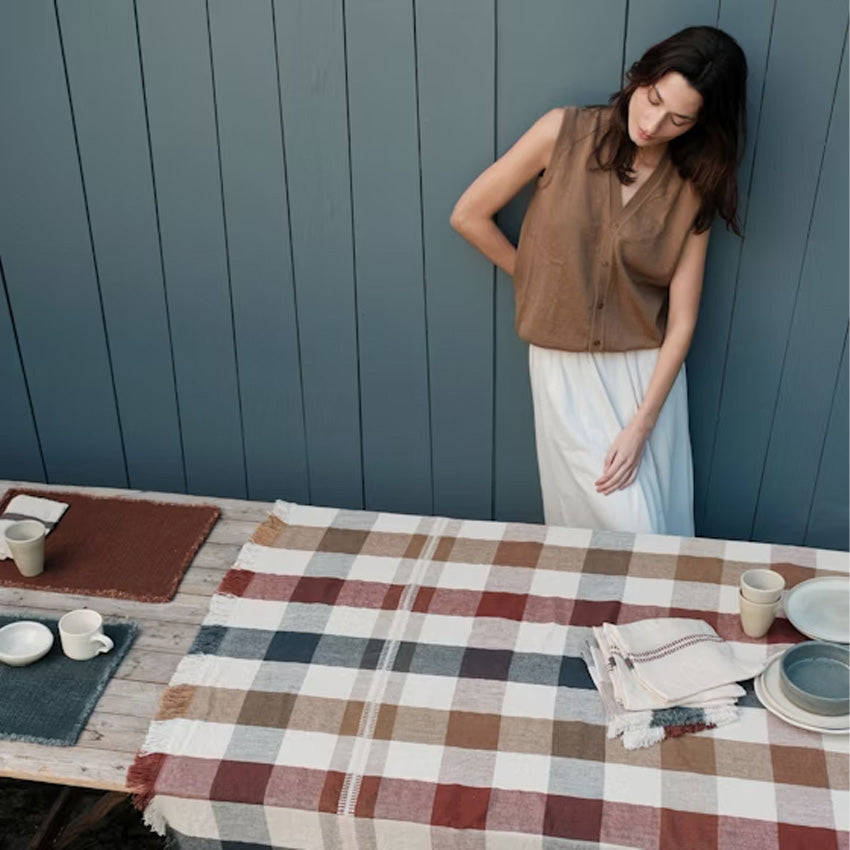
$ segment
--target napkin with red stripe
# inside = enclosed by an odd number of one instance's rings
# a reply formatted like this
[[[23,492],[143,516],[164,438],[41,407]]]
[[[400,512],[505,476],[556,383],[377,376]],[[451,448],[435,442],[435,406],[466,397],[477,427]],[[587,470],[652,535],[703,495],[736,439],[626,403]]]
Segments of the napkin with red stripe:
[[[701,620],[682,618],[658,618],[622,625],[607,623],[594,628],[582,654],[605,707],[608,721],[608,737],[621,737],[626,749],[649,746],[666,738],[727,724],[737,719],[736,700],[746,692],[737,683],[759,674],[767,664],[766,647],[758,645],[734,645],[720,638],[710,625]]]

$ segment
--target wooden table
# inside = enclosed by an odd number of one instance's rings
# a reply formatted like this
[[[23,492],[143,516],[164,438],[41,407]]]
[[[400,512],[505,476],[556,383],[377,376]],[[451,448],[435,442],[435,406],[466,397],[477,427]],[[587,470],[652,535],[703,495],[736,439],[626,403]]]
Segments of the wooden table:
[[[357,738],[379,755],[393,745],[392,770],[373,774],[366,756],[342,769],[360,781],[345,801],[344,819],[335,799],[325,800],[325,783],[279,782],[278,792],[300,798],[274,802],[290,820],[272,818],[279,831],[299,816],[301,827],[320,830],[328,813],[339,829],[403,827],[420,835],[422,847],[435,829],[505,832],[503,846],[538,846],[542,829],[555,846],[629,845],[727,847],[741,829],[749,830],[748,848],[815,847],[813,836],[826,835],[832,847],[848,848],[846,739],[827,741],[786,724],[753,702],[742,708],[741,722],[700,735],[688,735],[645,750],[630,751],[605,735],[604,713],[577,653],[588,625],[664,616],[691,616],[710,621],[725,639],[740,640],[736,598],[739,574],[745,567],[778,565],[796,582],[826,572],[848,573],[847,554],[721,541],[621,536],[577,530],[429,518],[391,517],[300,507],[297,522],[288,515],[296,506],[279,505],[285,516],[259,546],[294,553],[293,569],[268,569],[290,589],[269,598],[280,604],[342,598],[338,563],[300,583],[307,552],[367,556],[347,585],[365,590],[359,610],[378,631],[347,625],[339,634],[316,618],[319,641],[329,634],[332,646],[315,664],[329,666],[335,691],[305,691],[302,709],[287,716],[286,730],[340,736],[351,715],[394,716],[391,739],[376,725],[355,726]],[[65,748],[6,742],[0,743],[0,776],[64,785],[54,810],[30,848],[63,847],[86,826],[77,822],[52,842],[71,788],[102,789],[105,793],[86,820],[89,824],[132,791],[125,778],[174,671],[189,650],[215,591],[242,547],[273,507],[270,503],[75,487],[82,493],[217,504],[223,512],[169,604],[155,604],[0,587],[0,612],[55,617],[82,604],[139,624],[139,636],[94,711],[76,746]],[[227,830],[242,829],[229,806],[234,800],[259,810],[268,803],[262,782],[256,802],[245,798],[238,747],[215,769],[217,801],[229,804],[219,814]],[[195,799],[180,777],[202,784],[209,771],[191,770],[158,776],[152,791],[162,814],[163,801]],[[383,654],[386,691],[344,692],[360,675],[368,685],[378,644],[392,644],[394,654]],[[273,662],[304,666],[303,647],[271,638]],[[302,776],[304,752],[297,733],[279,768]],[[406,689],[406,679],[431,674],[452,687]],[[337,748],[317,747],[311,775],[341,770],[323,763]],[[416,797],[393,791],[397,784],[428,788],[433,801],[423,808]],[[345,712],[316,712],[316,697],[347,704]],[[684,840],[698,825],[704,836],[727,836],[718,843]],[[375,847],[414,846],[385,833]],[[387,583],[386,568],[405,576],[415,560],[416,576]],[[177,758],[207,757],[199,749],[176,747]],[[340,637],[359,660],[352,666],[339,653]],[[772,639],[799,640],[785,622]],[[468,824],[469,805],[457,806],[458,786],[478,818]],[[527,841],[518,845],[515,818],[522,816]],[[567,763],[580,765],[584,778],[577,788]],[[491,788],[494,804],[481,807],[478,791]],[[293,540],[272,541],[289,524],[295,529]],[[318,804],[305,807],[301,791],[320,794]],[[497,772],[495,742],[508,757]],[[270,626],[260,617],[248,622],[262,631]],[[299,846],[324,846],[317,834]],[[0,481],[2,490],[30,483]],[[245,591],[239,601],[267,598]],[[365,636],[375,644],[368,653],[360,645]],[[247,658],[253,665],[255,644],[249,641]],[[281,678],[282,685],[306,678]]]
[[[14,588],[0,588],[0,613],[55,617],[81,606],[93,607],[107,618],[124,618],[138,623],[139,635],[95,708],[75,747],[60,747],[8,741],[0,742],[0,776],[77,787],[127,793],[126,773],[143,741],[161,695],[176,667],[191,644],[219,582],[256,526],[267,517],[271,503],[125,490],[61,485],[63,490],[103,496],[116,495],[160,501],[216,504],[223,513],[194,559],[172,601],[160,604]],[[55,489],[59,486],[0,480],[0,494],[15,485],[36,489]]]

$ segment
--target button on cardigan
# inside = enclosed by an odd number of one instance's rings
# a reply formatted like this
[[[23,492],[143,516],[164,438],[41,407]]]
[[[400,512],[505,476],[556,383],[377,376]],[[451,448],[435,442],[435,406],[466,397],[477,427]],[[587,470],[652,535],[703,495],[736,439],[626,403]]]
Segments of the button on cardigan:
[[[607,125],[611,108],[567,108],[548,168],[540,178],[522,225],[514,278],[517,332],[522,339],[538,346],[569,351],[622,351],[660,347],[666,326],[669,285],[701,202],[691,183],[682,179],[667,155],[624,207],[616,171],[599,169],[592,152]]]

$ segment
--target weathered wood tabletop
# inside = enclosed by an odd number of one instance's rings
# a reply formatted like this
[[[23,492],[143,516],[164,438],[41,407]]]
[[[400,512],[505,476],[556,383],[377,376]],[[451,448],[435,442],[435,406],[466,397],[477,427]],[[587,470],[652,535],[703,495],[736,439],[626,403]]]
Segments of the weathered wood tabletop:
[[[147,603],[127,600],[0,587],[0,613],[57,617],[83,605],[99,611],[105,618],[130,619],[138,624],[139,630],[136,640],[105,690],[75,747],[59,747],[0,740],[0,776],[114,791],[133,791],[126,785],[126,773],[142,743],[160,697],[183,655],[189,648],[207,610],[209,599],[257,525],[267,517],[271,503],[108,488],[60,486],[64,490],[99,496],[115,495],[159,501],[217,504],[222,514],[196,555],[171,602]],[[0,480],[0,495],[11,487],[23,486],[34,489],[55,489],[59,486]]]

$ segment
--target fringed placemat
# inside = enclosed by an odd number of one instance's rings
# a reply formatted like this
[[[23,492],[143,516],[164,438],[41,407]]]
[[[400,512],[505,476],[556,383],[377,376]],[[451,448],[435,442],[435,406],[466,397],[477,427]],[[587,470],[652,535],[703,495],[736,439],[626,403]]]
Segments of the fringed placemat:
[[[74,746],[108,682],[124,658],[136,635],[137,627],[134,622],[104,623],[104,633],[114,641],[114,649],[86,661],[76,661],[65,656],[61,648],[57,619],[26,618],[42,623],[50,629],[55,638],[51,650],[42,658],[26,667],[0,666],[0,739],[20,741],[59,746]],[[25,618],[2,615],[0,619],[0,627]]]
[[[45,570],[40,576],[23,578],[11,559],[0,561],[0,585],[69,593],[130,599],[147,602],[166,602],[173,597],[185,571],[220,515],[218,507],[204,504],[181,504],[115,497],[92,496],[75,492],[10,489],[0,502],[0,513],[15,494],[24,493],[67,503],[69,507],[45,541]]]

